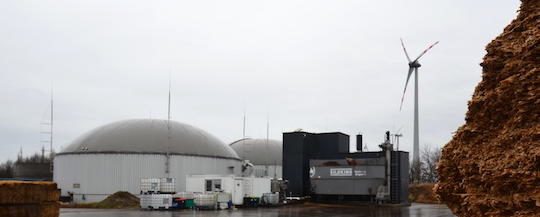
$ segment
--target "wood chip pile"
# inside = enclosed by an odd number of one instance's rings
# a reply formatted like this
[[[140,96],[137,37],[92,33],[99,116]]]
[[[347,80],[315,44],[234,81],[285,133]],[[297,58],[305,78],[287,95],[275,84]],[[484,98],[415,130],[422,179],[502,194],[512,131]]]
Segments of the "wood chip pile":
[[[409,187],[409,196],[408,194],[409,201],[413,202],[422,203],[430,203],[435,204],[440,203],[437,198],[434,191],[434,184],[410,184]]]
[[[444,147],[438,169],[440,181],[436,188],[439,199],[450,207],[455,214],[460,217],[487,216],[540,216],[540,0],[523,0],[518,15],[505,29],[503,33],[486,46],[487,53],[481,64],[483,69],[482,80],[475,89],[466,117],[466,123],[458,129],[452,140]]]

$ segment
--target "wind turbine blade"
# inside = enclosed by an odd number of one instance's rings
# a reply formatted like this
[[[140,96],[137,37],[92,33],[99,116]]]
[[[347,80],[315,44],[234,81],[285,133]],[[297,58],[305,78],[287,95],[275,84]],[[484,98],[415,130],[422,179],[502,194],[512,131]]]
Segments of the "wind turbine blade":
[[[400,110],[401,111],[404,99],[404,98],[406,91],[409,80],[414,69],[415,68],[410,67],[408,73],[404,89],[403,94],[401,99]]]
[[[404,52],[406,56],[408,61],[411,62],[411,60],[405,47],[403,40],[400,38],[401,44]]]
[[[436,42],[424,50],[413,62],[415,62],[431,49],[433,48],[431,47],[433,47],[439,43],[439,41]]]

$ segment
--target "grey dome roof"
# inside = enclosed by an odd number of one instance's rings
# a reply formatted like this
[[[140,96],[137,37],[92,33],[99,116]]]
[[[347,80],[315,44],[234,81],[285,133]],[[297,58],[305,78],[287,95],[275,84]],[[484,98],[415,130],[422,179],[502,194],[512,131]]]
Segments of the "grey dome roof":
[[[282,142],[277,140],[257,139],[246,139],[242,139],[234,142],[229,145],[235,150],[238,155],[241,159],[248,160],[255,165],[282,165]]]
[[[74,141],[59,154],[80,153],[150,153],[163,154],[167,152],[169,146],[167,120],[145,119],[135,119],[115,122],[96,128],[81,136]],[[170,153],[173,154],[207,156],[240,159],[235,151],[226,145],[218,139],[205,131],[190,125],[174,121],[170,121]]]

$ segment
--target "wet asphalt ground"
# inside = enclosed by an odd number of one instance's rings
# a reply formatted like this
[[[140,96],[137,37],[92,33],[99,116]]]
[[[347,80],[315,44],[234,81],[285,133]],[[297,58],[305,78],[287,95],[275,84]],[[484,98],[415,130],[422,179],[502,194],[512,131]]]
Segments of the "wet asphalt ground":
[[[64,208],[60,210],[60,217],[179,217],[183,216],[200,217],[281,217],[299,217],[303,216],[316,217],[325,217],[329,216],[342,217],[436,217],[455,217],[445,205],[413,203],[410,207],[378,207],[374,206],[350,207],[323,207],[316,205],[296,205],[268,208],[258,208],[227,210],[204,211],[190,210],[160,211],[151,211],[135,209],[86,209]]]

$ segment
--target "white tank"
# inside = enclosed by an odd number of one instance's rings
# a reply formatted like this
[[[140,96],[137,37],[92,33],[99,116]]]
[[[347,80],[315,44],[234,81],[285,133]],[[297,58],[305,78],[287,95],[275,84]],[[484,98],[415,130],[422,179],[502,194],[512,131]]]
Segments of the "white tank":
[[[84,134],[75,140],[67,147],[54,157],[54,181],[58,183],[62,196],[72,192],[75,202],[97,202],[118,191],[127,191],[135,196],[140,194],[140,182],[142,178],[169,177],[174,179],[173,184],[166,184],[159,190],[173,193],[185,191],[187,175],[195,174],[240,175],[242,162],[235,151],[215,137],[205,131],[187,124],[171,121],[169,126],[166,120],[137,119],[116,122],[99,127]]]

